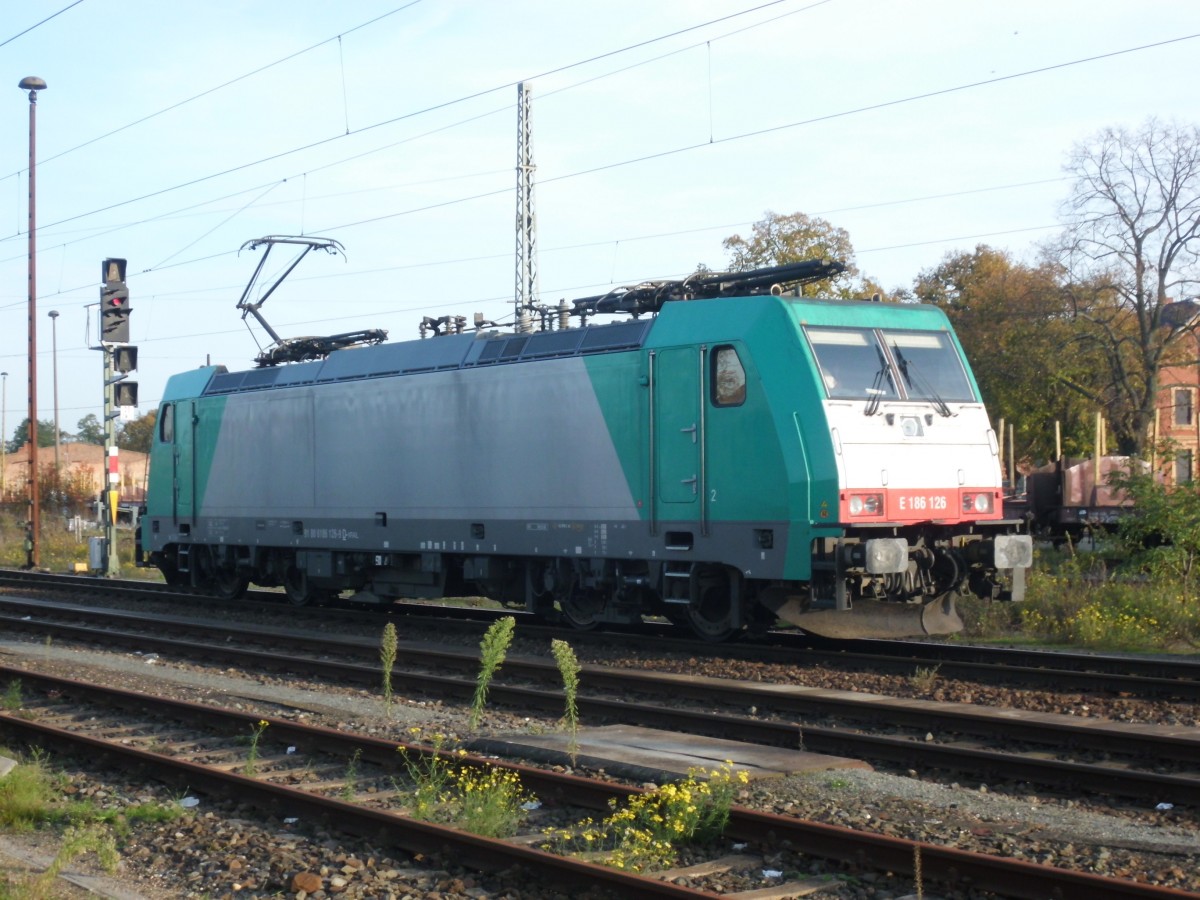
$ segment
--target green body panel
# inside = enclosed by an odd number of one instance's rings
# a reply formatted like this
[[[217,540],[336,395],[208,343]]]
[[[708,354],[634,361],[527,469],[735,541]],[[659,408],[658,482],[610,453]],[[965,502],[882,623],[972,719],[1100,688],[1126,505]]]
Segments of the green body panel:
[[[647,372],[643,355],[634,351],[587,357],[584,362],[613,444],[617,451],[629,489],[643,520],[649,518],[649,481],[645,450],[649,435]]]
[[[796,380],[813,380],[809,367],[796,368],[799,339],[779,299],[767,297],[668,304],[659,315],[644,348],[638,354],[616,354],[587,360],[593,385],[628,482],[644,519],[650,518],[652,502],[659,521],[685,525],[707,520],[726,522],[787,523],[790,534],[788,569],[805,578],[809,572],[808,521],[788,521],[788,509],[809,509],[809,463],[794,418],[801,397],[813,397],[815,386],[802,387]],[[713,349],[733,345],[746,373],[746,399],[741,405],[719,407],[710,403]],[[655,494],[650,497],[650,370],[654,369]]]
[[[656,384],[654,418],[657,442],[654,464],[658,516],[665,521],[692,520],[699,517],[701,451],[699,425],[702,397],[701,355],[697,347],[679,347],[659,350],[656,357],[655,378]]]
[[[195,457],[194,503],[197,510],[202,509],[220,432],[221,423],[228,397],[206,397],[196,400],[193,418],[195,422],[191,436],[192,453]]]
[[[746,373],[746,400],[741,406],[709,407],[706,429],[708,512],[711,519],[786,524],[787,535],[784,577],[800,579],[810,578],[812,523],[819,521],[814,507],[826,502],[836,511],[836,476],[813,483],[811,471],[836,472],[813,367],[807,361],[808,354],[782,300],[767,296],[692,302],[664,308],[650,340],[656,343],[704,344],[710,348],[733,345]]]
[[[210,472],[222,416],[226,401],[225,397],[199,398],[214,373],[223,371],[223,367],[206,367],[173,376],[169,379],[159,408],[160,424],[151,447],[150,464],[152,475],[146,502],[146,515],[186,520],[193,517],[202,500]],[[161,441],[161,424],[164,408],[173,405],[175,440],[171,443]],[[161,472],[169,472],[171,477],[161,477]]]

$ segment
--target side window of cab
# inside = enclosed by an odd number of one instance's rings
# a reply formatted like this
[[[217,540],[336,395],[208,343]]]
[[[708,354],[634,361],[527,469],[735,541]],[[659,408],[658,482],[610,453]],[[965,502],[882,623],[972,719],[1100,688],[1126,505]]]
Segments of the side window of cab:
[[[744,367],[735,348],[729,345],[714,347],[712,358],[712,367],[711,380],[713,405],[719,407],[741,406],[746,400],[746,377]]]
[[[158,419],[158,424],[159,440],[164,443],[174,443],[174,418],[175,404],[169,403],[163,405],[160,411]]]

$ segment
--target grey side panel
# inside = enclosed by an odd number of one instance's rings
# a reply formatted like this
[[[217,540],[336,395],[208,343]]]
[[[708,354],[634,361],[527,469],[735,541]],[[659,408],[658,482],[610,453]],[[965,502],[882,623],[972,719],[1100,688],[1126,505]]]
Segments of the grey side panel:
[[[289,390],[229,396],[201,513],[203,517],[312,518],[370,521],[378,511],[398,519],[563,519],[638,520],[639,516],[582,359],[564,359],[532,364],[451,371],[367,381],[298,386]]]
[[[312,441],[313,422],[311,397],[307,388],[290,391],[256,394],[227,403],[220,424],[219,443],[201,515],[248,515],[254,511],[311,509],[315,498]],[[215,497],[226,497],[220,504],[222,512],[214,513]]]

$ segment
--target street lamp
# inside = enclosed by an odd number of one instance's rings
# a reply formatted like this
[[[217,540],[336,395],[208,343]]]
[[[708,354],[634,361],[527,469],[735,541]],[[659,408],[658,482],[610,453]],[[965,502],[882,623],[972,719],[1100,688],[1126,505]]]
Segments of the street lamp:
[[[50,310],[48,314],[52,323],[52,362],[53,380],[55,460],[55,474],[54,478],[55,492],[59,491],[60,468],[59,449],[61,434],[59,426],[59,418],[57,370],[56,320],[59,315],[58,310]]]
[[[28,394],[30,449],[30,503],[28,564],[35,567],[40,565],[40,505],[37,457],[38,436],[36,362],[36,152],[36,107],[38,91],[47,89],[47,83],[39,77],[29,76],[19,81],[19,88],[28,91],[29,105],[28,239],[28,369],[29,373]]]

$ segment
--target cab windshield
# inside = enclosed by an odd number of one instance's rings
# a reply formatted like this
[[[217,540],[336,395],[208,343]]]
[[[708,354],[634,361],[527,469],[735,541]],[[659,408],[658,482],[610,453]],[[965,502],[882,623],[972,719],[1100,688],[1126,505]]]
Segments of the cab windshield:
[[[975,402],[975,396],[962,361],[947,331],[910,331],[858,328],[807,327],[805,332],[817,362],[828,397],[832,399],[873,401],[874,405],[882,401],[902,399],[928,401],[938,405],[948,402]]]
[[[911,399],[936,401],[974,402],[975,396],[959,353],[946,332],[922,332],[882,331],[882,336],[901,374],[906,396]]]

